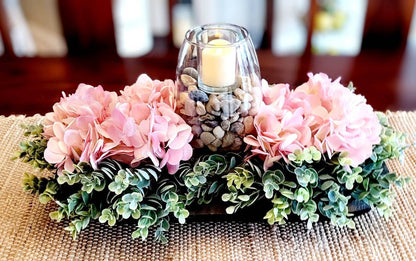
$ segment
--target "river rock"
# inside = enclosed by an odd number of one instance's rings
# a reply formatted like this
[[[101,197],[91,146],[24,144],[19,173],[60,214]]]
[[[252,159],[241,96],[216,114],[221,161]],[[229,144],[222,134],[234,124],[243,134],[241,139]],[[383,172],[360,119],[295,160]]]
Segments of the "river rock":
[[[194,91],[198,90],[197,86],[195,85],[192,85],[188,86],[188,93],[190,91]]]
[[[230,127],[231,124],[229,120],[223,120],[220,125],[221,125],[221,127],[224,131],[228,131]]]
[[[199,120],[199,121],[214,120],[215,118],[215,116],[208,113],[204,115],[202,115],[198,118]]]
[[[242,139],[238,137],[235,137],[235,138],[232,144],[231,149],[232,150],[239,150],[241,147],[243,143]]]
[[[209,98],[208,99],[208,95],[204,92],[200,90],[192,90],[194,91],[190,91],[189,94],[190,99],[194,100],[195,101],[207,102]]]
[[[206,110],[204,104],[202,102],[198,101],[196,103],[196,112],[198,115],[202,115],[206,114]]]
[[[202,123],[201,127],[203,131],[208,132],[212,131],[213,129],[214,128],[207,126],[209,125],[203,124]]]
[[[219,125],[218,121],[212,120],[208,120],[204,122],[204,124],[212,128],[214,128],[218,126]]]
[[[245,91],[240,88],[236,88],[234,91],[234,95],[240,100],[243,101],[244,97],[245,93],[246,95]]]
[[[220,116],[222,121],[229,120],[229,116],[231,115],[225,113],[221,113]]]
[[[197,125],[193,125],[192,128],[192,132],[195,136],[199,136],[203,131],[201,127],[202,126]]]
[[[186,101],[190,99],[188,93],[186,92],[181,92],[179,96],[178,104],[181,105],[185,104]]]
[[[195,69],[191,67],[188,67],[184,69],[183,72],[185,74],[186,74],[190,76],[196,80],[198,79],[198,71]]]
[[[257,106],[252,106],[248,112],[248,114],[252,116],[256,116],[258,112],[258,110]]]
[[[227,131],[224,136],[222,140],[222,147],[224,148],[228,147],[232,145],[236,136],[235,134],[229,131]]]
[[[235,114],[230,115],[229,119],[230,123],[233,123],[237,121],[238,120],[239,120],[240,115],[237,113],[233,113]]]
[[[222,145],[222,141],[221,140],[217,138],[217,139],[214,140],[210,145],[217,147],[217,148],[221,146]]]
[[[181,113],[187,116],[192,116],[190,117],[196,116],[195,103],[193,100],[189,99],[187,99],[184,104],[184,108],[181,111]]]
[[[196,85],[197,83],[196,79],[195,79],[189,75],[185,74],[181,74],[180,78],[183,84],[187,87],[189,87],[191,85]]]
[[[213,111],[215,110],[212,111],[209,113],[215,116],[220,116],[221,115],[221,111]]]
[[[188,118],[184,120],[190,125],[199,125],[200,123],[197,117],[186,117]]]
[[[230,127],[230,131],[236,133],[240,135],[244,133],[244,124],[238,121],[233,123],[232,123]]]
[[[244,117],[243,121],[245,133],[252,133],[254,130],[254,124],[253,126],[254,118],[251,116],[246,116],[248,117]]]
[[[224,93],[222,94],[218,94],[217,97],[219,101],[228,100],[232,100],[234,98],[232,94],[228,93]]]
[[[252,105],[251,104],[250,102],[242,102],[239,109],[241,114],[245,114],[246,115],[250,109]]]
[[[224,136],[225,132],[222,128],[221,126],[218,126],[214,128],[213,131],[214,136],[218,139],[222,139]]]
[[[209,96],[209,100],[207,104],[206,105],[206,110],[210,113],[212,113],[214,111],[219,111],[220,109],[220,102],[217,97],[216,95],[212,94]]]
[[[200,136],[200,138],[205,145],[209,145],[210,144],[216,139],[214,135],[210,132],[202,132]]]
[[[211,151],[216,152],[218,149],[219,148],[211,144],[210,144],[206,146],[211,150]]]
[[[236,112],[239,107],[240,107],[241,103],[241,101],[237,99],[233,98],[235,99],[229,99],[231,100],[226,99],[222,100],[221,103],[221,109],[224,115],[228,115],[228,116]]]

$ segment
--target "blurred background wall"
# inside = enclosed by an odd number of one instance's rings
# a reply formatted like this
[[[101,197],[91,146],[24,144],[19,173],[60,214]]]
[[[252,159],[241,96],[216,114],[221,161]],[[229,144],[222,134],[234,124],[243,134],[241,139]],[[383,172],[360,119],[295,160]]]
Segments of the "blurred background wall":
[[[412,6],[412,20],[408,35],[405,36],[407,46],[416,47],[416,23],[413,1],[399,0],[300,0],[177,0],[89,0],[0,0],[1,16],[0,54],[5,53],[5,47],[10,46],[15,56],[24,57],[40,56],[45,57],[57,57],[67,55],[73,48],[75,30],[79,34],[78,49],[86,46],[91,37],[88,28],[94,26],[114,38],[113,42],[108,41],[109,46],[115,45],[118,55],[122,57],[139,57],[148,53],[161,42],[161,38],[168,39],[167,48],[180,46],[186,31],[197,24],[216,23],[233,23],[244,26],[249,30],[256,48],[272,48],[274,55],[302,55],[307,47],[308,31],[311,27],[311,52],[320,55],[340,55],[355,56],[363,49],[380,48],[393,49],[401,45],[403,12],[404,5],[399,2],[409,2],[408,6]],[[312,24],[308,25],[312,2],[316,4]]]

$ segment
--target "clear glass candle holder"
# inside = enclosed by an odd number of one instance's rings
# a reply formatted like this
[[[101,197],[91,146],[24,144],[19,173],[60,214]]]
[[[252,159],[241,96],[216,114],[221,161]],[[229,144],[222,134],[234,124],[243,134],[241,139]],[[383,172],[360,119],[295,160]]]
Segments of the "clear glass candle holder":
[[[261,94],[260,69],[254,46],[246,29],[237,25],[227,24],[211,24],[193,28],[187,32],[179,54],[176,73],[178,86],[177,103],[177,111],[192,127],[194,137],[193,144],[194,148],[208,148],[212,151],[237,151],[243,148],[243,137],[254,132],[253,121],[259,107],[262,98]]]

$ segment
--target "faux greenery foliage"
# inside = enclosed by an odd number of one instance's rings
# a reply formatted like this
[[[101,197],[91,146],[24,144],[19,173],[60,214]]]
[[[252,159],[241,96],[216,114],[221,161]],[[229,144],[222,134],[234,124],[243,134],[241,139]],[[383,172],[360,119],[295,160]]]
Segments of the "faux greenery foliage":
[[[57,210],[50,213],[50,217],[58,222],[64,219],[71,220],[67,229],[74,238],[93,220],[113,226],[124,220],[135,220],[136,230],[132,233],[132,237],[146,239],[152,227],[155,239],[162,242],[167,242],[166,234],[172,219],[176,219],[180,223],[185,223],[193,204],[209,204],[216,200],[220,199],[227,205],[226,212],[232,214],[243,208],[254,207],[258,201],[269,207],[263,217],[271,224],[284,224],[292,215],[307,222],[308,229],[320,219],[327,218],[335,225],[354,227],[353,214],[349,209],[352,201],[364,203],[373,208],[377,209],[380,214],[387,217],[391,214],[394,195],[392,184],[403,185],[408,179],[399,178],[395,173],[389,173],[384,164],[387,159],[403,157],[403,151],[407,147],[404,134],[395,131],[387,125],[385,114],[379,114],[379,119],[383,127],[380,144],[374,147],[372,156],[357,168],[347,168],[348,155],[337,154],[328,159],[315,148],[311,147],[288,155],[288,162],[280,160],[265,172],[262,167],[263,161],[255,157],[245,161],[241,155],[232,153],[207,155],[192,159],[182,164],[175,175],[170,175],[163,169],[159,169],[150,164],[143,163],[138,167],[133,168],[113,160],[103,160],[95,170],[88,162],[78,162],[73,173],[65,172],[59,177],[55,172],[53,177],[45,178],[25,173],[23,180],[24,189],[38,194],[41,203],[56,202]],[[25,126],[29,140],[20,144],[20,150],[15,156],[39,169],[55,170],[42,156],[48,142],[42,136],[42,125],[37,126]]]

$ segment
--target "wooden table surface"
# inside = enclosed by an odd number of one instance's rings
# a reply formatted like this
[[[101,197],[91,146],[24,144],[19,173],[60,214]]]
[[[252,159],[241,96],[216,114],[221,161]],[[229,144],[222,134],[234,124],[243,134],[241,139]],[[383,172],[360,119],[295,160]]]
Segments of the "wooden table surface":
[[[178,50],[160,50],[139,58],[122,58],[106,55],[58,58],[24,58],[0,57],[0,115],[22,114],[31,115],[38,113],[43,114],[51,110],[53,104],[58,101],[63,91],[69,94],[74,92],[79,83],[85,83],[93,85],[102,85],[106,90],[117,91],[134,82],[139,74],[146,73],[151,77],[157,79],[174,79],[177,60]],[[306,72],[325,72],[332,78],[342,77],[341,82],[346,86],[351,80],[357,88],[356,92],[365,96],[370,104],[377,110],[416,110],[416,51],[401,52],[385,51],[366,51],[355,57],[336,56],[278,57],[272,54],[270,50],[259,50],[258,54],[262,77],[272,83],[288,83],[295,86],[307,80]]]

